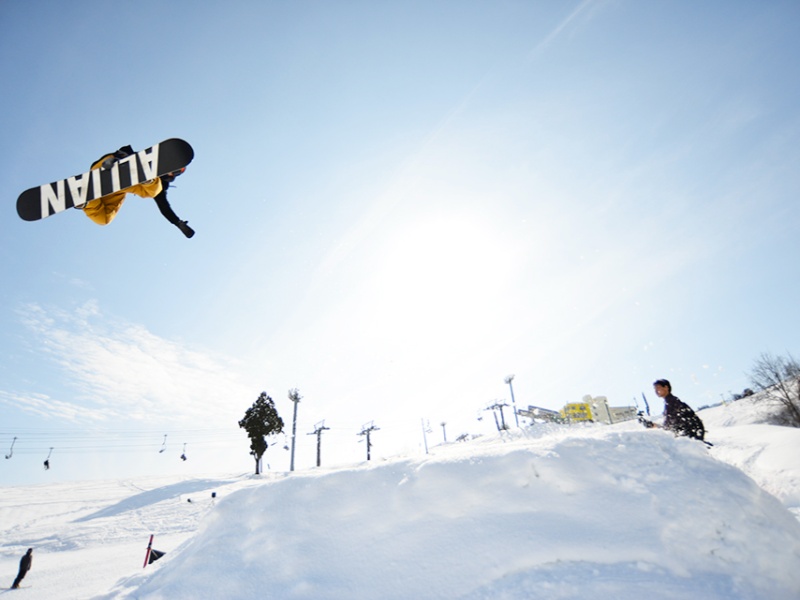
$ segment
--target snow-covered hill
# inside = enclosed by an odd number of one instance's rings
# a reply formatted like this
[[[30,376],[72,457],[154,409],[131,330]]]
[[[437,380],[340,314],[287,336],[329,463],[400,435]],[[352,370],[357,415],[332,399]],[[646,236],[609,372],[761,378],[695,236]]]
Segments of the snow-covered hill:
[[[797,511],[800,476],[794,462],[800,448],[800,431],[751,422],[752,406],[738,403],[702,411],[714,448],[628,423],[613,426],[561,427],[539,425],[524,431],[435,448],[432,454],[346,468],[274,475],[80,483],[0,489],[0,576],[12,581],[18,560],[27,547],[34,546],[34,566],[25,582],[25,598],[323,598],[442,599],[619,598],[794,599],[800,596],[800,523],[788,508]],[[141,570],[149,533],[156,533],[154,547],[169,553],[158,562]]]
[[[716,444],[711,452],[715,458],[739,468],[752,478],[763,488],[781,500],[784,505],[800,520],[800,429],[769,425],[777,405],[759,396],[754,396],[731,403],[704,410],[699,413],[709,431],[708,439]]]

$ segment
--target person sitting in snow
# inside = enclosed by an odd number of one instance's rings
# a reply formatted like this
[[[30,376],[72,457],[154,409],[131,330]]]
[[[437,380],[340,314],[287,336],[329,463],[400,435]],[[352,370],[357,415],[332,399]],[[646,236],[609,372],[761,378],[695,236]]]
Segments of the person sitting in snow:
[[[690,407],[672,394],[671,385],[667,379],[660,379],[654,382],[654,389],[657,396],[664,399],[664,419],[662,427],[672,431],[675,435],[686,436],[700,440],[704,440],[705,432],[704,426],[701,420]]]
[[[195,232],[188,226],[187,221],[183,221],[175,214],[167,200],[167,190],[170,184],[176,177],[184,172],[185,168],[178,171],[136,185],[125,191],[116,192],[87,202],[82,208],[86,215],[92,220],[100,225],[107,225],[113,220],[123,204],[127,193],[132,193],[144,198],[153,198],[162,214],[169,222],[178,227],[187,238],[191,238]],[[130,145],[119,148],[116,152],[104,155],[92,165],[91,170],[100,168],[107,169],[115,162],[133,154],[135,150]]]
[[[18,574],[12,585],[12,589],[18,589],[20,583],[30,569],[32,565],[32,548],[29,548],[24,556],[21,558],[20,563]]]

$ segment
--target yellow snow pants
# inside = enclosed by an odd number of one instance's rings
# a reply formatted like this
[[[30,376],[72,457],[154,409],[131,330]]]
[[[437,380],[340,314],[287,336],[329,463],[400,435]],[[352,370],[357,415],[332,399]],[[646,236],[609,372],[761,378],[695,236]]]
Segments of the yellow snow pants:
[[[128,193],[132,193],[144,198],[152,198],[158,195],[162,191],[163,187],[160,178],[155,179],[138,184],[123,191],[116,192],[87,202],[83,210],[91,220],[100,225],[107,225],[113,220],[120,209]],[[103,161],[111,155],[106,155],[98,161],[92,166],[92,170],[100,167]]]

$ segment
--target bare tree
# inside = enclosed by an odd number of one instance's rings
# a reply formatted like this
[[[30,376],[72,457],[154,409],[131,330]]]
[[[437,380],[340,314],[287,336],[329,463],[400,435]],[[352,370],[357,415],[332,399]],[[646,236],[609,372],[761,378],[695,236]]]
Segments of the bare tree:
[[[800,427],[800,363],[790,355],[782,356],[774,356],[769,353],[762,353],[760,357],[756,360],[750,374],[751,383],[768,398],[776,400],[785,408],[779,418],[783,424],[795,427]]]

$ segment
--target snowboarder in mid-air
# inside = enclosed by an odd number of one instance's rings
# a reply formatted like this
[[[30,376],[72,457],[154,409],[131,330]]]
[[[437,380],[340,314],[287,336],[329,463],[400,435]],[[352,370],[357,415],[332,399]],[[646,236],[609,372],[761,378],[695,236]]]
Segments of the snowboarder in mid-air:
[[[26,575],[30,569],[32,564],[32,548],[28,548],[26,554],[21,558],[20,563],[19,570],[18,574],[11,587],[11,589],[18,589],[20,583]]]
[[[191,238],[195,233],[193,229],[189,227],[187,221],[181,220],[172,209],[167,199],[167,190],[174,179],[185,171],[185,167],[179,170],[136,185],[123,191],[116,192],[106,196],[89,201],[82,208],[86,215],[93,221],[101,225],[107,225],[113,220],[123,204],[127,193],[132,193],[144,198],[153,198],[163,216],[180,230],[187,238]],[[115,162],[134,154],[132,147],[127,145],[112,153],[104,155],[93,164],[91,169],[110,169]]]
[[[653,383],[656,395],[664,399],[664,419],[662,427],[679,436],[686,436],[703,441],[705,434],[704,426],[701,420],[689,406],[673,395],[670,382],[665,379],[659,379]]]

